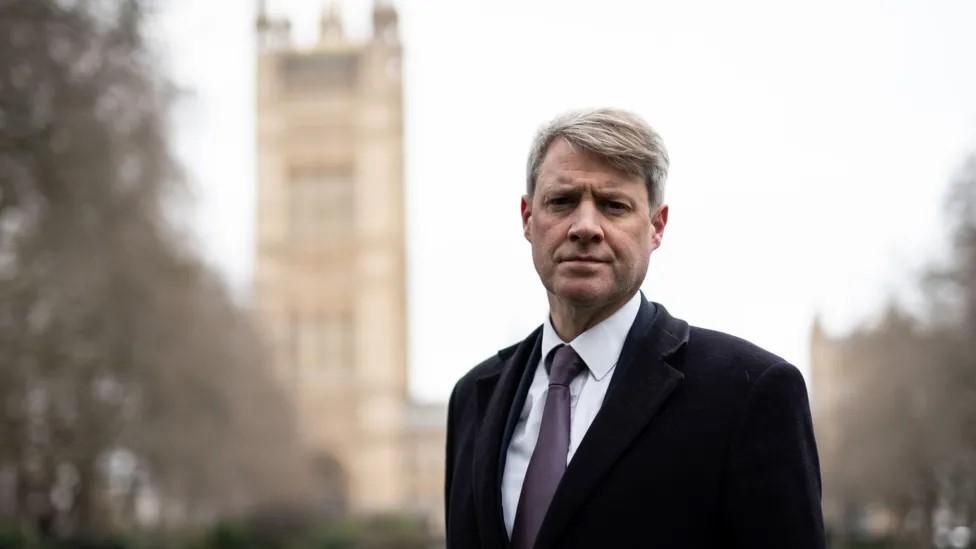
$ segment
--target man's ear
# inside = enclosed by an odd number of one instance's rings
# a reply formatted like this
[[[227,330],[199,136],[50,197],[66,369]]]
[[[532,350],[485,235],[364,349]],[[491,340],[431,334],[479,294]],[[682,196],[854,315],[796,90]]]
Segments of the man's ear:
[[[669,206],[666,204],[661,204],[655,211],[652,216],[651,223],[653,231],[652,238],[653,248],[655,249],[660,246],[665,228],[667,224],[669,211]]]
[[[529,225],[529,220],[532,214],[532,196],[527,194],[522,196],[520,206],[524,237],[530,242],[532,241]]]

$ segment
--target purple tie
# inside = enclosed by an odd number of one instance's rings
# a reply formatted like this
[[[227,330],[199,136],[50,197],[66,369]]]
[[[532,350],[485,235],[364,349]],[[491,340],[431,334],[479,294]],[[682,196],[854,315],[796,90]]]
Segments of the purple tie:
[[[569,384],[585,367],[585,363],[569,345],[560,345],[550,354],[549,385],[538,438],[526,472],[514,521],[511,549],[532,549],[543,520],[566,466],[570,435],[570,399]]]

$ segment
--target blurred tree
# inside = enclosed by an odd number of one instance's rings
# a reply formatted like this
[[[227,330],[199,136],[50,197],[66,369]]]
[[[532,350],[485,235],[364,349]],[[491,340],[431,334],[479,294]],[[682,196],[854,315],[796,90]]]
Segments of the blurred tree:
[[[824,457],[825,496],[849,510],[850,524],[832,525],[841,538],[850,538],[863,529],[860,519],[873,515],[896,541],[915,547],[930,546],[953,527],[971,525],[976,521],[976,154],[961,167],[946,204],[952,241],[950,258],[945,266],[932,269],[925,282],[928,310],[910,314],[891,306],[876,325],[863,328],[834,343],[839,361],[844,365],[841,396],[830,416],[839,432],[836,445]]]
[[[938,366],[942,373],[938,378],[941,384],[937,396],[939,418],[946,445],[936,470],[940,510],[935,516],[936,527],[968,524],[976,544],[976,153],[972,153],[958,172],[949,194],[946,209],[951,231],[951,259],[946,267],[935,271],[929,278],[933,317],[943,319],[939,324],[937,346],[940,351]]]
[[[144,521],[185,522],[232,512],[269,499],[297,497],[307,484],[305,462],[293,431],[290,408],[265,368],[263,350],[247,318],[212,273],[180,243],[184,240],[168,223],[165,209],[178,206],[180,175],[165,144],[166,82],[151,71],[153,60],[140,34],[144,7],[137,1],[0,0],[0,515],[32,526],[45,535],[88,535]]]

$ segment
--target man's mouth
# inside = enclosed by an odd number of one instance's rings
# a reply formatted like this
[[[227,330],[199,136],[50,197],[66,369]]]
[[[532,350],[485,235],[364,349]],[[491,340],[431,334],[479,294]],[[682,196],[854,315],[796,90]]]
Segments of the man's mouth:
[[[592,256],[573,256],[561,259],[560,262],[569,262],[592,263],[606,263],[607,261],[601,258],[596,257]]]

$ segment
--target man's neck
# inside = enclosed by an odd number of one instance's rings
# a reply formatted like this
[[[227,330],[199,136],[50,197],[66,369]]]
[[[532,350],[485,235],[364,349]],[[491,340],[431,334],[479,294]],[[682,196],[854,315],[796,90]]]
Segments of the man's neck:
[[[582,333],[610,317],[631,299],[632,295],[612,303],[589,307],[567,303],[549,293],[550,316],[553,327],[560,338],[565,342],[570,342]]]

